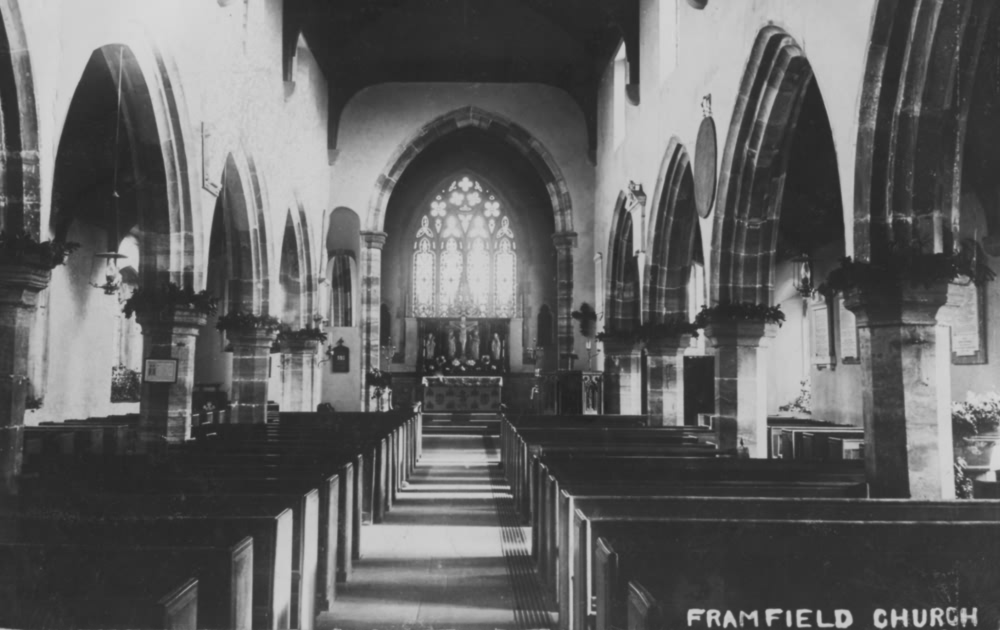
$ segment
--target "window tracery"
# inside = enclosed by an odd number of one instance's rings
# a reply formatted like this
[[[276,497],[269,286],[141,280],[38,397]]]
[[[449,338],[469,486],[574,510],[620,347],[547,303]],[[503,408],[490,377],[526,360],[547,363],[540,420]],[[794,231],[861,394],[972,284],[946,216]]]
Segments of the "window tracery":
[[[506,318],[515,316],[517,304],[517,244],[510,220],[496,195],[468,176],[463,176],[453,182],[434,197],[414,236],[412,279],[412,311],[416,317],[446,317],[461,316]]]

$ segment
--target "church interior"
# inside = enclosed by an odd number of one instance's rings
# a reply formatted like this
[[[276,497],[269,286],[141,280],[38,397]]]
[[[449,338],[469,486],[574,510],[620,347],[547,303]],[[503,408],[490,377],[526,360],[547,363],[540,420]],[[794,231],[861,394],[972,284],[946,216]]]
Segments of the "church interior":
[[[994,0],[0,0],[0,628],[635,630],[678,628],[996,628],[1000,622],[1000,314],[1000,184],[1000,18]]]

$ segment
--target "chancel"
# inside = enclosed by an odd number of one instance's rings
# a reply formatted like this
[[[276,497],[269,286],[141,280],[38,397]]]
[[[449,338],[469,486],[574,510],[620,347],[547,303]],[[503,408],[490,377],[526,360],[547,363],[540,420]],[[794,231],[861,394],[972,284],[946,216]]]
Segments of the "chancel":
[[[19,628],[630,630],[689,628],[997,628],[1000,579],[1000,360],[999,304],[1000,14],[992,0],[144,0],[0,0],[0,627]]]

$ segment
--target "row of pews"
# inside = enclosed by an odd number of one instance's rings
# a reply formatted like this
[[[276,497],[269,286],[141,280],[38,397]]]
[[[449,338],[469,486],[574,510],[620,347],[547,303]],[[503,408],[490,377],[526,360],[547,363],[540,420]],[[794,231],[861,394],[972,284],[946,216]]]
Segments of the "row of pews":
[[[978,625],[995,627],[1000,619],[995,593],[1000,585],[1000,501],[928,502],[868,499],[863,462],[734,458],[722,445],[728,438],[701,427],[646,427],[641,416],[506,416],[502,422],[501,447],[504,472],[512,488],[516,508],[532,529],[533,557],[543,587],[558,606],[560,629],[569,630],[651,629],[743,627],[833,627],[834,615],[852,614],[858,627],[882,627],[874,617],[880,609],[919,609],[978,608]],[[766,621],[767,608],[793,612],[791,618]],[[725,610],[734,615],[731,625],[723,626]]]
[[[66,449],[41,449],[27,456],[18,496],[0,505],[0,628],[211,628],[262,629],[313,628],[318,612],[335,609],[336,585],[350,579],[353,561],[359,557],[363,523],[381,523],[420,455],[421,417],[418,411],[382,413],[282,413],[278,422],[256,425],[208,424],[193,429],[193,441],[144,456],[109,451],[87,437],[111,424],[102,419],[60,427]]]
[[[826,421],[798,418],[769,417],[768,422],[768,458],[791,460],[833,461],[864,458],[864,431],[862,427],[839,425]]]

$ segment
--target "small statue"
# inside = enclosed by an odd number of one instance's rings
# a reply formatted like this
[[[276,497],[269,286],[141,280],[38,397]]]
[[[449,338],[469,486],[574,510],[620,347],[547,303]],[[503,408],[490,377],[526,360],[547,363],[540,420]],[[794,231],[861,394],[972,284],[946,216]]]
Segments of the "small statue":
[[[426,333],[424,344],[424,353],[425,359],[430,360],[435,357],[436,344],[433,332]]]
[[[466,358],[470,360],[478,360],[479,356],[479,351],[480,345],[478,327],[472,327],[469,332],[467,345],[465,351]]]
[[[457,337],[455,331],[451,331],[448,336],[447,345],[448,355],[448,359],[451,360],[455,358],[457,354]]]
[[[494,333],[491,342],[491,355],[494,362],[499,364],[501,362],[503,346],[498,333]]]

